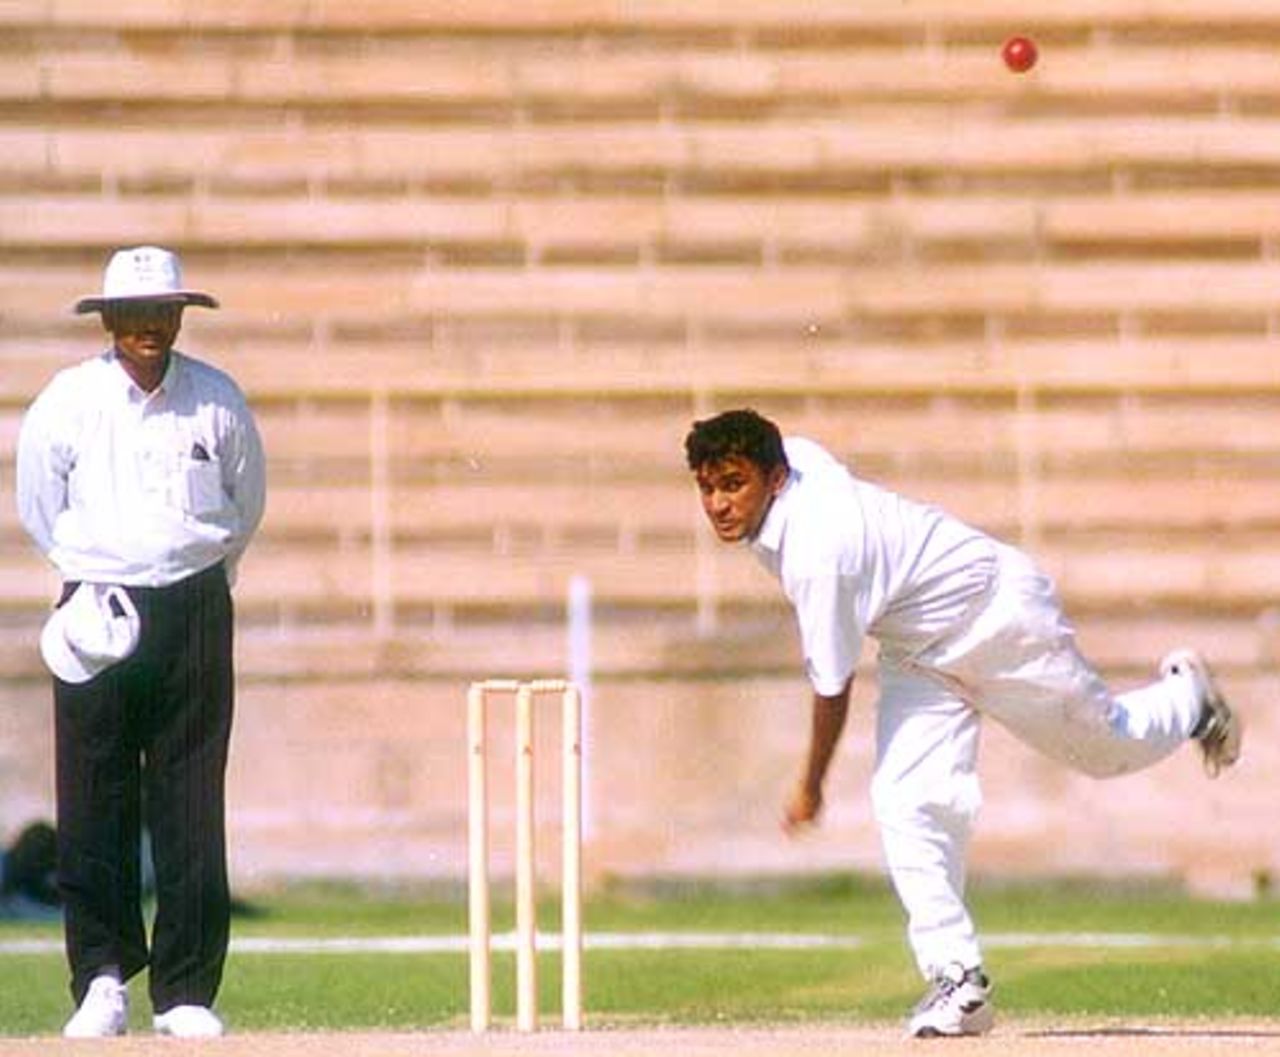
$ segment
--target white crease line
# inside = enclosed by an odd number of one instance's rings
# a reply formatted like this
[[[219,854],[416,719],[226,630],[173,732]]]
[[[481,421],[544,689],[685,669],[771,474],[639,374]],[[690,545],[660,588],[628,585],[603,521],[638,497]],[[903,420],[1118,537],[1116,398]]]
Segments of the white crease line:
[[[859,935],[769,933],[607,932],[586,934],[583,946],[595,950],[760,950],[789,951],[862,949],[869,941]],[[1236,938],[1218,935],[1202,936],[1125,933],[1016,933],[993,933],[982,940],[984,946],[996,949],[1059,948],[1141,950],[1182,948],[1203,949],[1280,949],[1280,937]],[[231,953],[256,954],[441,954],[466,953],[468,937],[452,935],[419,935],[411,936],[327,937],[241,937],[231,939]],[[15,939],[0,942],[0,955],[63,953],[63,941],[52,939]],[[513,932],[493,936],[494,950],[509,951],[516,949]],[[538,946],[545,950],[559,950],[561,943],[559,934],[538,934]]]
[[[856,936],[750,933],[592,933],[584,936],[584,948],[601,950],[753,950],[857,949],[865,945],[865,939]],[[232,952],[258,953],[460,953],[469,949],[466,936],[414,936],[410,937],[354,937],[303,939],[257,938],[249,937],[232,941]],[[498,951],[515,951],[517,941],[513,932],[493,935],[492,948]],[[540,949],[557,950],[561,948],[561,935],[538,933],[537,942]]]

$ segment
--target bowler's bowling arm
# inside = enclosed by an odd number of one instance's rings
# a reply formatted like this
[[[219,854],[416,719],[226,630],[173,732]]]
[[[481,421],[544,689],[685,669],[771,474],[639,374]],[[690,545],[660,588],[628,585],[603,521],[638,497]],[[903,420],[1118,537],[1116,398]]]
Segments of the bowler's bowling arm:
[[[783,827],[789,834],[816,821],[823,807],[823,787],[829,767],[846,722],[853,679],[852,675],[841,691],[832,697],[813,693],[810,739],[801,778],[784,806]]]

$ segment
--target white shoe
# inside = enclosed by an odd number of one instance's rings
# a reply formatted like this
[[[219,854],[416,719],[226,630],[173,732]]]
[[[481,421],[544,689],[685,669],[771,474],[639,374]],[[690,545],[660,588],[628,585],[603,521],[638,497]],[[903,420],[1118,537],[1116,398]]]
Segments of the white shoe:
[[[153,1022],[154,1029],[157,1034],[192,1039],[220,1037],[224,1032],[223,1022],[207,1007],[196,1005],[179,1005],[155,1016]]]
[[[966,969],[958,963],[951,963],[936,974],[929,990],[914,1010],[908,1024],[908,1036],[919,1038],[986,1034],[994,1024],[994,1008],[990,999],[992,986],[980,967]]]
[[[1241,753],[1242,727],[1240,719],[1230,707],[1216,685],[1208,665],[1199,654],[1191,650],[1178,650],[1166,656],[1160,667],[1165,677],[1178,676],[1191,679],[1202,708],[1201,718],[1193,736],[1199,743],[1206,772],[1210,778],[1216,778],[1222,769],[1236,763]]]
[[[126,986],[112,975],[99,975],[92,980],[77,1011],[64,1026],[63,1037],[81,1039],[120,1036],[126,1034],[128,1019],[128,996]]]

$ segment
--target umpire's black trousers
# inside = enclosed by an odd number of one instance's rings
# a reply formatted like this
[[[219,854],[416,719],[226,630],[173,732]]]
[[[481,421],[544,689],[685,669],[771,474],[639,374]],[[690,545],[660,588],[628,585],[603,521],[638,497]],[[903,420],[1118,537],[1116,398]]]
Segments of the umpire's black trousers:
[[[65,904],[66,940],[73,997],[78,1005],[92,979],[105,967],[116,966],[126,980],[150,964],[149,993],[157,1014],[180,1004],[211,1005],[220,984],[229,936],[230,904],[226,864],[224,789],[233,706],[233,611],[224,567],[220,564],[165,588],[126,588],[140,615],[141,637],[134,656],[80,685],[54,680],[59,884]],[[143,823],[150,831],[156,876],[156,910],[149,953],[141,903],[140,838]]]

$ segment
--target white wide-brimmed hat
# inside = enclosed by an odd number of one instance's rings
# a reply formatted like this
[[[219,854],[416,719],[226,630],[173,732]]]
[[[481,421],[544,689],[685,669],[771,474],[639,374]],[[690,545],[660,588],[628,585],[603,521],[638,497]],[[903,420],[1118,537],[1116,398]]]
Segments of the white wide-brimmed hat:
[[[104,271],[102,294],[82,297],[73,307],[77,315],[100,311],[110,303],[124,301],[156,301],[213,308],[218,308],[218,302],[209,294],[184,288],[180,259],[171,251],[156,246],[142,246],[118,250],[111,257]]]
[[[111,666],[129,657],[137,647],[140,633],[140,619],[133,602],[123,588],[113,585],[81,583],[67,600],[47,620],[41,634],[40,645],[42,657],[52,673],[66,683],[84,683]]]

